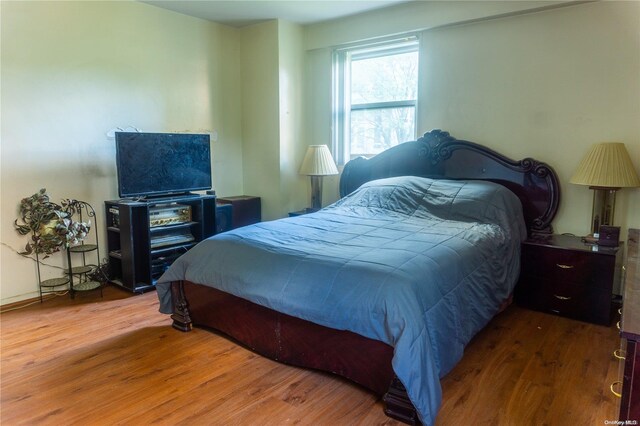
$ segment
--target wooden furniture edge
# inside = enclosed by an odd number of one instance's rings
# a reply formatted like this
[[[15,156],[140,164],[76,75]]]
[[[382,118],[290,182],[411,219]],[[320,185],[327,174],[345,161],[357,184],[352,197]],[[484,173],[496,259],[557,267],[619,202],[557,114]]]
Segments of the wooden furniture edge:
[[[173,327],[184,332],[191,331],[194,325],[218,331],[258,354],[286,364],[315,369],[339,375],[368,389],[383,398],[385,412],[388,416],[410,424],[420,424],[417,414],[402,384],[395,375],[391,366],[393,348],[387,344],[344,330],[335,330],[272,310],[214,288],[185,281],[176,281],[171,283],[172,299],[174,304]]]
[[[447,132],[436,129],[425,134],[416,141],[402,143],[368,159],[360,157],[348,162],[345,166],[340,179],[340,196],[344,197],[366,182],[377,179],[407,175],[446,179],[488,180],[501,184],[516,194],[521,201],[529,235],[548,234],[553,233],[552,222],[559,208],[560,192],[559,180],[553,168],[547,164],[529,157],[515,161],[491,149],[473,142],[455,139]]]
[[[177,329],[184,332],[191,331],[193,326],[188,307],[188,303],[185,297],[184,290],[184,281],[175,281],[171,283],[171,294],[173,306],[173,314],[170,316],[173,321],[172,326]]]

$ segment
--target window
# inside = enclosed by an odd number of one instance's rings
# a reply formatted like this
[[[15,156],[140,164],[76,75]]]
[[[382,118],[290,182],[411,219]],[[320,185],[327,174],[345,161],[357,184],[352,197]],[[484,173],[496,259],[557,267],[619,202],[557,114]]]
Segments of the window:
[[[413,37],[376,44],[337,49],[334,53],[334,71],[333,150],[339,164],[343,164],[350,160],[359,156],[372,156],[400,143],[416,139],[416,114],[418,79],[418,39]]]

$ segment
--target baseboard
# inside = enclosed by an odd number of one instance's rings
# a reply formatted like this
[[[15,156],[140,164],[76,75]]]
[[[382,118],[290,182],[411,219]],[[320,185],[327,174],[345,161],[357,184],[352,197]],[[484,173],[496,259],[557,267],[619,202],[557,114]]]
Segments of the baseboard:
[[[35,302],[40,302],[40,296],[35,296],[37,297],[32,297],[27,299],[23,299],[19,301],[4,304],[0,304],[0,313],[9,310],[13,309],[18,308],[24,305],[29,305]],[[58,297],[54,294],[47,295],[43,295],[43,302],[53,298]]]

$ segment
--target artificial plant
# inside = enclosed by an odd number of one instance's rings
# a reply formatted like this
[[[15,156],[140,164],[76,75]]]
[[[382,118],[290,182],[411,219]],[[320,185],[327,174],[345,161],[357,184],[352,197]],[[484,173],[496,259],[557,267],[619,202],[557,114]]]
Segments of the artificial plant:
[[[79,222],[73,220],[73,216],[79,209],[78,200],[65,199],[59,205],[51,201],[44,188],[29,197],[22,199],[20,203],[19,218],[14,221],[14,226],[20,235],[32,234],[21,255],[44,254],[44,258],[62,249],[77,244],[85,238],[91,226],[90,222]]]

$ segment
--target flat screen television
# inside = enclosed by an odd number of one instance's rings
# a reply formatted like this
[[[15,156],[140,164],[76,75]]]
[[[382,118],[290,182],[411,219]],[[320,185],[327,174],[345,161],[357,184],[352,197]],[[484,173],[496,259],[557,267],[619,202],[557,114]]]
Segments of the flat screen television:
[[[157,133],[116,132],[115,136],[116,148],[116,160],[119,197],[124,198],[144,198],[183,194],[187,194],[191,191],[212,189],[210,139],[209,134]]]

